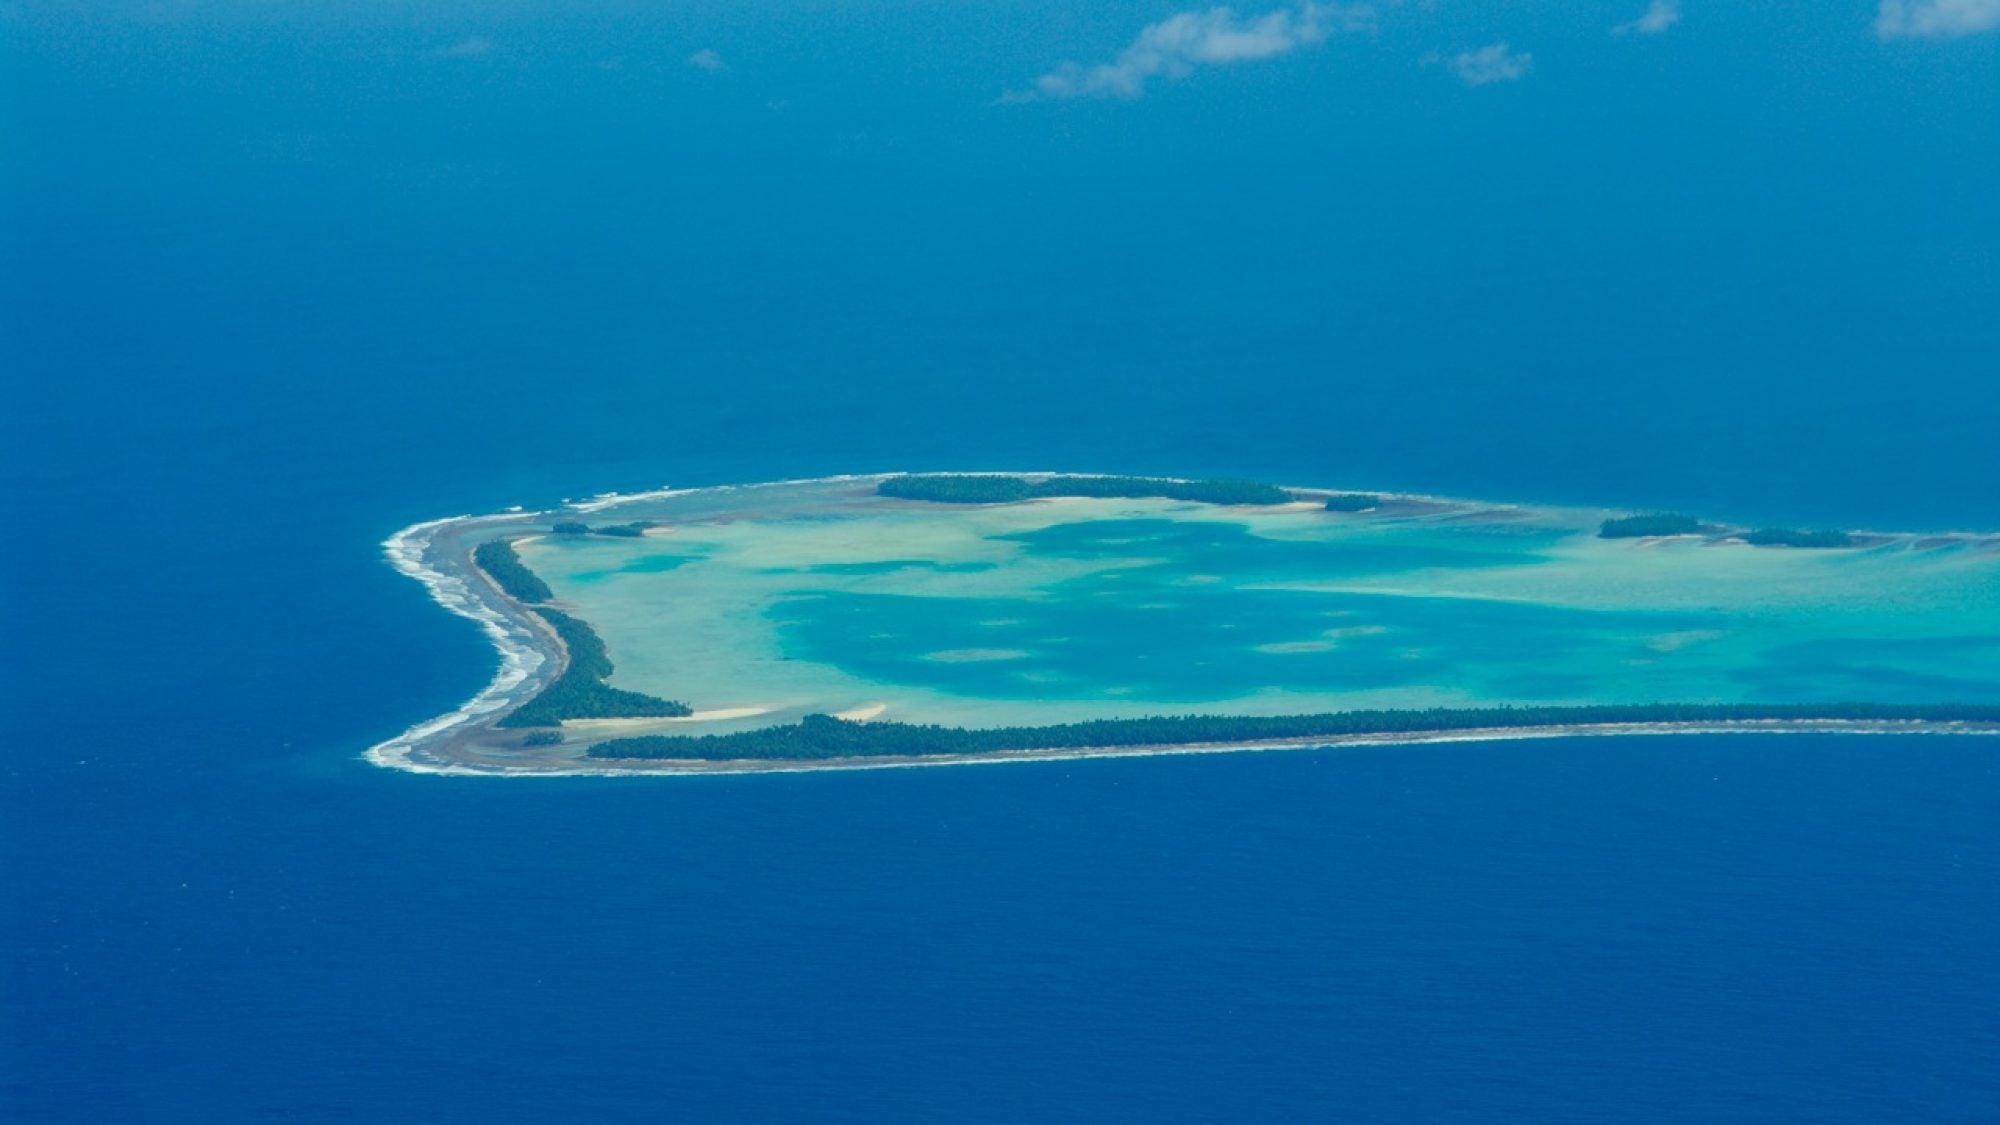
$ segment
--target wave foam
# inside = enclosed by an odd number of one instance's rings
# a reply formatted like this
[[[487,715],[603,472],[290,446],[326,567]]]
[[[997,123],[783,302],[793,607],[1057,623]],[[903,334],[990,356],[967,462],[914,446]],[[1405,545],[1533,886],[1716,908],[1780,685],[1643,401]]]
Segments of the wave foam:
[[[509,696],[541,668],[545,660],[528,631],[484,601],[465,579],[430,566],[426,556],[440,529],[472,517],[460,516],[415,524],[396,533],[383,542],[385,553],[396,570],[420,582],[438,603],[454,614],[477,622],[498,651],[502,662],[494,678],[478,693],[453,711],[414,725],[396,737],[371,747],[363,756],[375,765],[427,772],[457,772],[417,760],[415,756],[421,745],[508,705]]]

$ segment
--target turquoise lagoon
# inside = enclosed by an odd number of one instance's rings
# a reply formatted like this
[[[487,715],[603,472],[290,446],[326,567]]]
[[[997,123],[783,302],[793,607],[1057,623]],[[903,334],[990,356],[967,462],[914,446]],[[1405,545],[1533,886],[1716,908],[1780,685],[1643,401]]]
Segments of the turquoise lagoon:
[[[633,513],[663,522],[641,539],[541,537],[520,544],[522,559],[604,637],[616,665],[614,685],[686,701],[712,718],[677,727],[727,731],[821,712],[975,727],[1170,713],[1276,714],[1363,708],[1660,702],[2000,702],[2000,543],[1976,536],[1876,536],[1849,550],[1792,550],[1711,539],[1602,540],[1593,533],[1604,511],[1398,499],[1362,515],[1325,512],[1317,503],[1246,509],[1166,501],[1059,499],[983,507],[883,501],[864,485],[754,488],[641,503]]]

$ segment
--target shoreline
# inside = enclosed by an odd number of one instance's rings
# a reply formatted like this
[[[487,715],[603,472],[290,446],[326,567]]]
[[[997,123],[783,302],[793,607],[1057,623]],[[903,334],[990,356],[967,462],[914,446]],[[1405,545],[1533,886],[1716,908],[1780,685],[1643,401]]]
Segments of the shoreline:
[[[692,496],[720,497],[755,491],[872,484],[903,474],[884,472],[681,489],[667,487],[638,493],[605,493],[553,509],[458,516],[419,522],[390,535],[381,545],[392,567],[418,582],[449,613],[476,622],[500,656],[500,666],[486,685],[454,709],[417,723],[364,751],[360,757],[378,767],[435,775],[505,777],[736,775],[1134,757],[1587,736],[1743,733],[1796,733],[2000,735],[2000,724],[1926,720],[1779,719],[1472,728],[1237,742],[1162,744],[885,757],[712,761],[692,759],[590,759],[560,745],[542,753],[453,753],[454,748],[492,730],[498,720],[545,689],[565,672],[569,658],[558,635],[540,616],[499,588],[472,560],[466,537],[512,527],[532,528],[552,518],[605,512],[622,506]],[[1424,506],[1461,508],[1469,512],[1536,509],[1535,505],[1484,502],[1375,490],[1383,499]],[[1318,487],[1284,486],[1309,496],[1339,491]],[[1952,538],[1992,539],[1983,533],[1955,533]],[[1020,473],[1024,475],[1103,476],[1108,474]]]
[[[400,765],[406,771],[438,775],[507,778],[744,776],[748,775],[1066,762],[1112,759],[1322,750],[1572,738],[1822,734],[1856,736],[2000,736],[2000,724],[1914,720],[1815,720],[1811,719],[1635,724],[1595,724],[1453,729],[1423,732],[1271,740],[991,751],[982,753],[806,759],[627,759],[623,765],[595,759],[590,766],[555,765],[481,768],[460,763]]]

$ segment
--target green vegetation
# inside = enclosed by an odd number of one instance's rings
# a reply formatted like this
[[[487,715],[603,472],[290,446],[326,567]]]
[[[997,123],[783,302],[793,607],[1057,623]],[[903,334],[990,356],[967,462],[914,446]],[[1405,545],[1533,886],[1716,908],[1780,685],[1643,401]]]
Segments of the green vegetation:
[[[1349,493],[1331,495],[1326,501],[1324,508],[1328,511],[1351,513],[1371,510],[1380,507],[1381,497],[1371,494]]]
[[[1658,513],[1603,521],[1598,536],[1609,539],[1680,535],[1715,531],[1692,516],[1673,513]],[[1779,527],[1755,529],[1742,537],[1751,545],[1822,549],[1850,547],[1854,545],[1852,535],[1836,530],[1803,530]]]
[[[642,537],[647,530],[658,525],[653,521],[641,520],[623,524],[594,527],[579,521],[562,521],[552,525],[551,532],[557,535],[575,537],[594,535],[628,538]]]
[[[564,740],[564,736],[560,730],[535,730],[524,737],[521,742],[522,747],[545,747],[562,744]]]
[[[1032,493],[1032,485],[1023,478],[1009,476],[900,476],[887,479],[878,484],[878,494],[886,497],[947,503],[1005,503],[1028,499]]]
[[[1757,546],[1776,546],[1817,549],[1845,548],[1855,545],[1852,536],[1846,532],[1837,530],[1822,530],[1812,531],[1787,528],[1765,528],[1752,531],[1744,537],[1747,543]]]
[[[1245,481],[1173,481],[1160,478],[1061,476],[1034,483],[1022,477],[1006,476],[906,475],[882,481],[877,492],[886,497],[947,503],[1004,503],[1037,498],[1064,497],[1118,498],[1160,498],[1219,504],[1275,505],[1292,501],[1293,495],[1277,486]]]
[[[536,604],[552,600],[553,594],[549,587],[521,562],[511,542],[506,540],[496,540],[478,545],[474,552],[474,561],[505,593],[523,603]]]
[[[494,540],[475,547],[474,561],[506,594],[530,606],[554,628],[568,652],[569,664],[563,675],[532,699],[499,721],[501,727],[554,727],[567,718],[674,717],[692,714],[685,704],[612,687],[604,682],[614,670],[603,641],[586,623],[540,604],[554,599],[551,589],[521,562],[510,540]],[[523,746],[548,746],[563,741],[559,731],[539,731],[523,739]],[[560,534],[581,534],[563,529],[583,524],[557,525]]]
[[[1273,717],[1179,716],[1093,721],[1048,726],[975,729],[882,722],[850,722],[823,715],[809,715],[799,723],[725,735],[636,737],[609,741],[588,748],[588,756],[599,759],[818,760],[870,756],[920,757],[1030,750],[1250,743],[1288,739],[1578,725],[1812,720],[2000,722],[2000,705],[1883,705],[1855,703],[1822,705],[1676,704],[1364,711]]]
[[[1693,516],[1670,513],[1652,514],[1605,520],[1601,525],[1599,538],[1611,539],[1680,535],[1702,532],[1705,526]]]
[[[1254,482],[1229,480],[1173,481],[1154,478],[1119,477],[1056,477],[1034,486],[1033,496],[1116,498],[1160,498],[1216,504],[1272,505],[1290,502],[1293,498],[1289,492],[1271,485]]]
[[[550,727],[566,719],[687,716],[692,713],[688,705],[610,686],[605,681],[614,669],[602,640],[586,623],[549,608],[535,610],[557,631],[569,655],[569,664],[562,676],[535,697],[499,721],[500,727]]]

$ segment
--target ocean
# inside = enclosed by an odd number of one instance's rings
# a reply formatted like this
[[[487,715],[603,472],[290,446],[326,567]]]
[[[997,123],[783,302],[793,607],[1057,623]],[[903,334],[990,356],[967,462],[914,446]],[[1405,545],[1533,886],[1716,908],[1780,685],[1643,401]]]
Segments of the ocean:
[[[726,1120],[1995,1121],[2000,1108],[2000,747],[1991,739],[1736,736],[1531,742],[738,778],[498,780],[412,776],[364,765],[363,749],[470,696],[492,675],[492,648],[384,562],[381,540],[417,520],[623,490],[906,469],[1009,468],[1207,475],[1896,530],[2000,529],[1992,356],[2000,353],[2000,159],[1991,37],[1907,53],[1810,13],[1810,44],[1774,70],[1741,45],[1775,34],[1755,12],[1688,27],[1681,60],[1612,68],[1610,37],[1539,11],[1535,76],[1494,90],[1465,89],[1417,59],[1462,32],[1385,20],[1376,48],[1331,41],[1311,64],[1218,69],[1125,101],[994,107],[997,93],[1060,58],[1119,43],[1166,10],[869,11],[868,18],[612,5],[597,23],[526,4],[479,12],[50,5],[3,16],[9,162],[0,174],[0,513],[10,529],[0,620],[0,1118],[24,1122]],[[680,61],[706,43],[732,63],[716,74]]]

